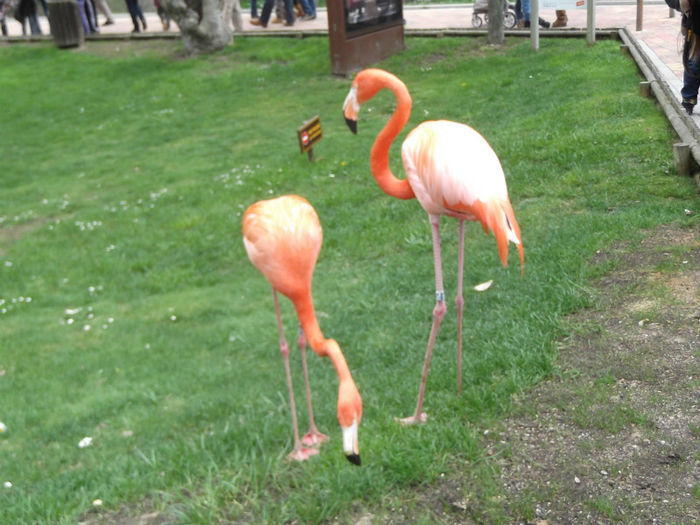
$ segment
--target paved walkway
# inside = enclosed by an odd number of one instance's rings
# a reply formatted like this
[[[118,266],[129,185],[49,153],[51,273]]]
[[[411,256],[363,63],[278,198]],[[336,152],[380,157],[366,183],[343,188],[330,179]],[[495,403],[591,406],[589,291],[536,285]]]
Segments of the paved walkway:
[[[668,74],[679,80],[682,76],[680,28],[680,16],[677,12],[673,18],[669,17],[669,9],[662,0],[647,0],[643,9],[642,31],[636,32],[637,18],[637,9],[635,0],[598,0],[596,11],[596,27],[600,29],[626,27],[635,32],[636,37],[644,42],[648,47],[668,69]],[[453,5],[408,5],[404,7],[404,16],[407,29],[471,29],[472,7],[466,4]],[[295,26],[288,28],[280,24],[270,24],[267,30],[250,24],[249,12],[244,13],[244,33],[270,31],[327,30],[327,18],[325,9],[320,9],[316,21],[297,21]],[[116,24],[101,27],[101,33],[106,34],[131,33],[132,24],[128,14],[116,14]],[[568,10],[569,23],[568,28],[586,29],[586,9]],[[156,14],[152,12],[146,14],[148,28],[146,33],[163,33],[162,25]],[[8,21],[10,37],[21,35],[21,26],[13,19]],[[541,10],[540,16],[551,22],[555,19],[554,10]],[[40,17],[40,24],[44,33],[48,33],[48,20],[44,17]],[[174,23],[170,33],[177,32],[177,27]],[[147,6],[150,0],[144,0],[141,5]],[[99,14],[100,21],[104,21],[104,16]],[[542,30],[543,37],[547,30]]]

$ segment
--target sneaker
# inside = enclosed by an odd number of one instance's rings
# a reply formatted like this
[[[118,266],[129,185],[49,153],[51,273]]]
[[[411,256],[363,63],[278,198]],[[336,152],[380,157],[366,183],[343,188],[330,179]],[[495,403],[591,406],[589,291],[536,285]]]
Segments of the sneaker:
[[[250,20],[250,24],[256,26],[262,26],[260,27],[266,28],[267,26],[267,24],[262,22],[261,20],[256,18],[257,19],[252,19]]]
[[[289,26],[293,26],[294,24],[294,22],[284,21],[283,25],[289,27]]]
[[[316,19],[316,15],[306,14],[299,18],[303,21],[307,21]]]
[[[691,99],[683,99],[682,104],[681,104],[684,109],[688,115],[692,115],[693,114],[694,106],[697,102]]]
[[[274,18],[272,21],[273,24],[278,24],[283,23],[283,20],[280,18]]]

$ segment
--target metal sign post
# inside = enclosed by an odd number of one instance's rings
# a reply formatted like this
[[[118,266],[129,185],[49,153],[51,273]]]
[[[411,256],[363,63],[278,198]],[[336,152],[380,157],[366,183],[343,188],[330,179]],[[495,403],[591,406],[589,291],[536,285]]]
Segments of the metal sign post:
[[[531,10],[530,17],[530,29],[531,49],[535,51],[539,50],[539,0],[531,0],[531,4],[530,6]]]

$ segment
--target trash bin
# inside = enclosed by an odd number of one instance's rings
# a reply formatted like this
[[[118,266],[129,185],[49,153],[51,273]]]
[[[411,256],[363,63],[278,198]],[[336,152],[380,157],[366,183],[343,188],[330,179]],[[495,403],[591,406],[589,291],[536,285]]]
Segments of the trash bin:
[[[78,4],[75,0],[56,0],[48,2],[49,10],[49,21],[52,35],[55,43],[58,48],[78,47],[83,45],[85,40],[84,29],[82,25]]]

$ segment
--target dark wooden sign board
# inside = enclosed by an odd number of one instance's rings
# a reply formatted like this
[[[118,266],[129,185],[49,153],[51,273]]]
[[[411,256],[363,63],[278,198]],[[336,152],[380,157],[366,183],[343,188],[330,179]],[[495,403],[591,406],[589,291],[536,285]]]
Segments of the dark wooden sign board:
[[[322,137],[322,130],[319,116],[314,116],[314,117],[300,126],[297,130],[297,134],[301,153],[308,153],[309,159],[311,162],[313,159],[313,147]]]
[[[404,37],[403,0],[328,0],[327,7],[332,74],[346,76],[367,66],[375,63],[405,49]]]

